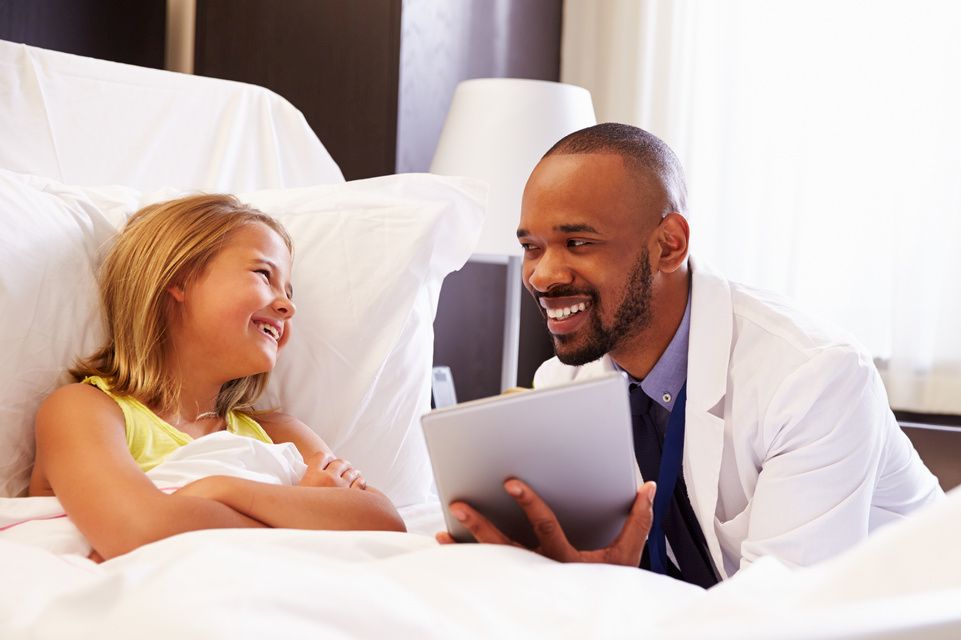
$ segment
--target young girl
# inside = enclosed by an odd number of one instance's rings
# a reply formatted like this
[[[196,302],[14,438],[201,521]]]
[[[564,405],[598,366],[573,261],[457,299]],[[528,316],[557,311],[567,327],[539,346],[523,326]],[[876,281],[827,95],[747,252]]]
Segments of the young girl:
[[[67,513],[94,548],[94,559],[109,559],[156,540],[189,530],[237,527],[404,530],[404,525],[389,499],[369,486],[348,462],[336,458],[319,436],[297,419],[280,413],[258,413],[252,410],[289,335],[295,309],[290,281],[292,242],[283,227],[272,218],[225,195],[193,196],[147,207],[132,216],[103,263],[100,288],[108,338],[105,345],[70,372],[78,382],[56,390],[42,403],[36,418],[37,455],[30,486],[30,496],[57,495]],[[299,486],[279,486],[223,476],[204,477],[169,495],[157,489],[145,474],[172,451],[194,439],[222,430],[272,443],[293,442],[309,467]]]

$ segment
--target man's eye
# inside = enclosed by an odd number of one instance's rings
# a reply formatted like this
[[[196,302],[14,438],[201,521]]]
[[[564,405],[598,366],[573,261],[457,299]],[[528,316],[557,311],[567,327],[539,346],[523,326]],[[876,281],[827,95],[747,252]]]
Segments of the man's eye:
[[[590,241],[576,239],[568,240],[568,247],[579,247],[586,246],[592,243],[588,242]]]
[[[540,250],[539,246],[533,243],[527,242],[522,242],[521,247],[524,254],[528,254],[533,253]]]

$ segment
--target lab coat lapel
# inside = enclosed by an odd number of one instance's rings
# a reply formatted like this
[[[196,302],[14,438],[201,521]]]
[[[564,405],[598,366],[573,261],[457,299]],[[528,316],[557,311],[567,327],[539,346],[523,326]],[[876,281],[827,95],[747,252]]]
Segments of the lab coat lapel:
[[[724,441],[724,400],[726,391],[730,349],[733,336],[733,312],[730,288],[728,282],[704,263],[695,261],[692,256],[690,263],[692,274],[692,301],[687,380],[688,397],[686,405],[683,471],[692,507],[700,524],[716,567],[722,577],[726,578],[721,550],[714,526]]]

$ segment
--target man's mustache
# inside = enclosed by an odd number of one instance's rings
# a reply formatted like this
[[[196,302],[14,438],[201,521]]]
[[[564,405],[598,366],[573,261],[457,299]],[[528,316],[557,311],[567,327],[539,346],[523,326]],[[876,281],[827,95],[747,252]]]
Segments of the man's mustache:
[[[538,292],[534,294],[539,306],[540,300],[545,299],[572,297],[588,297],[593,302],[597,302],[598,295],[595,289],[579,289],[570,285],[561,285],[546,292]]]

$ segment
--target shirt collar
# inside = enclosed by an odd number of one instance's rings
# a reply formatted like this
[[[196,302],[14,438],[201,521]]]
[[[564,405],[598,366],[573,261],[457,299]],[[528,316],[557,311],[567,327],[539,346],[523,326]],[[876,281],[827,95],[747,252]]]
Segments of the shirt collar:
[[[673,410],[675,399],[682,386],[686,382],[687,372],[691,304],[689,295],[685,311],[680,324],[668,346],[652,369],[641,382],[636,379],[628,373],[629,380],[635,384],[639,383],[643,391],[655,402],[669,411]],[[624,370],[612,359],[615,368],[620,371]]]

